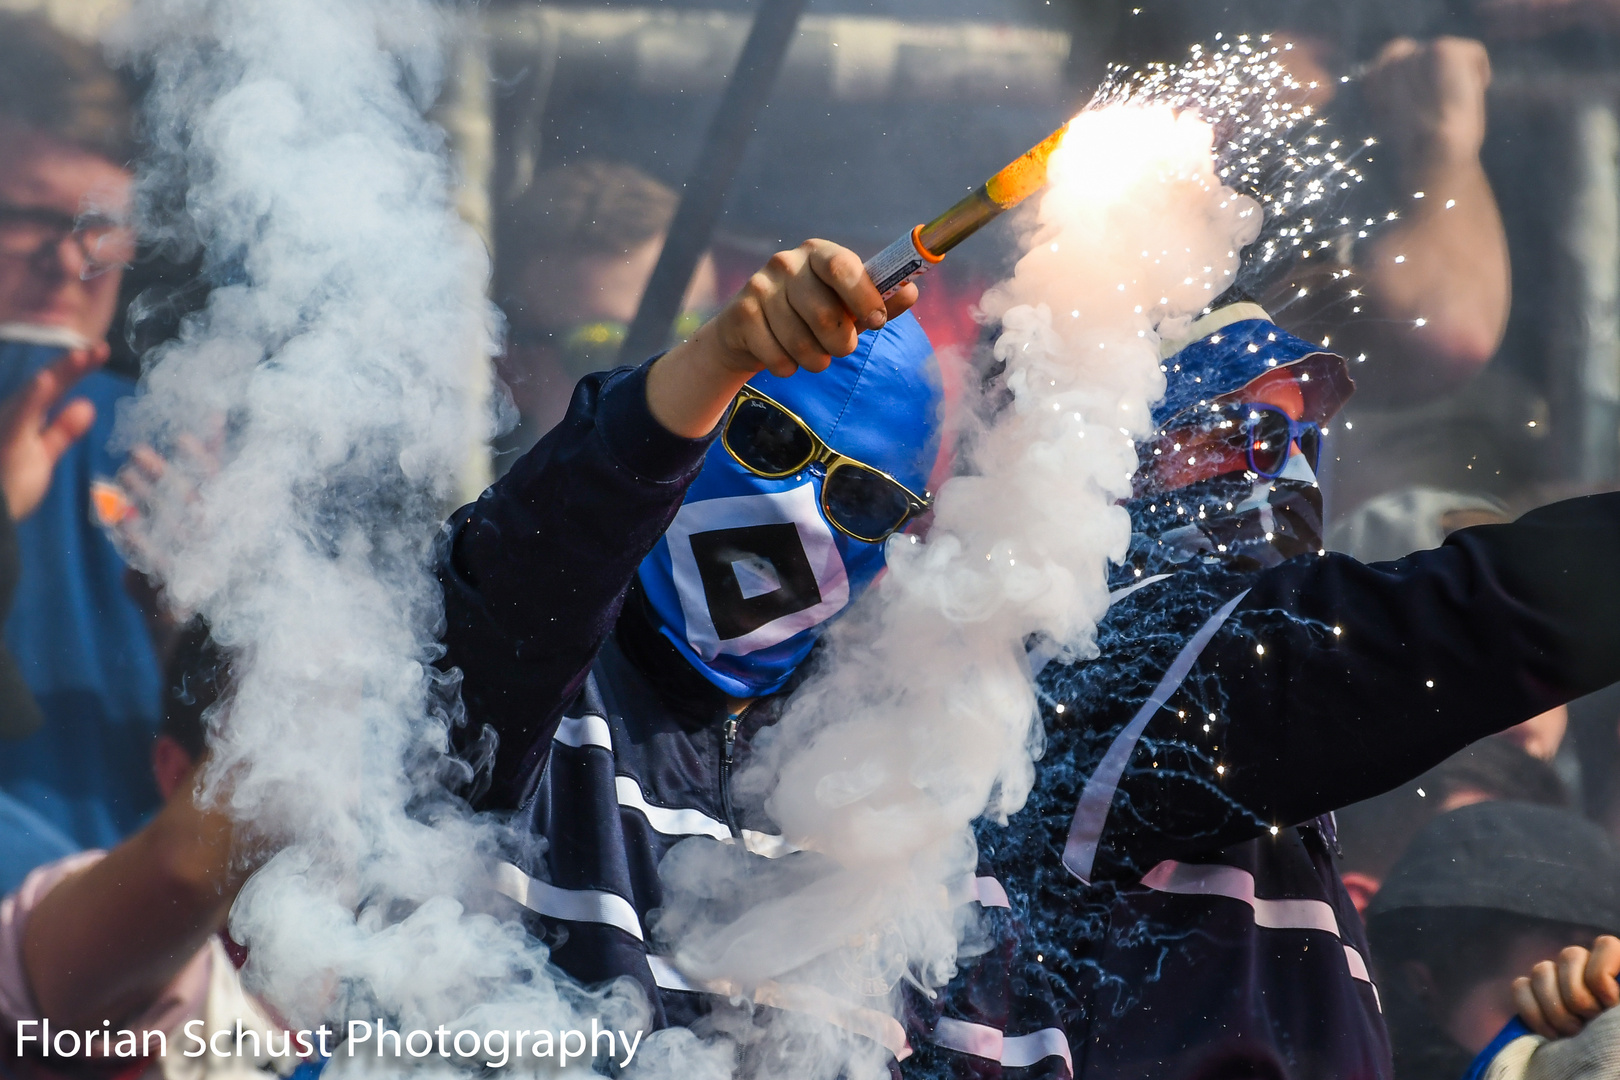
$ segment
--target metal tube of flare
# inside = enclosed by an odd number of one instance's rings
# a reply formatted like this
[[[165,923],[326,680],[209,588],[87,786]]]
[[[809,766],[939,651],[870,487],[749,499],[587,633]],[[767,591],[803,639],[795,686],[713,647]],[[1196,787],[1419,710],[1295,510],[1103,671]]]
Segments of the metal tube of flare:
[[[864,268],[885,298],[941,261],[948,252],[1007,209],[1014,207],[1046,183],[1048,160],[1068,129],[1067,123],[990,178],[983,185],[930,222],[920,224],[867,261]]]

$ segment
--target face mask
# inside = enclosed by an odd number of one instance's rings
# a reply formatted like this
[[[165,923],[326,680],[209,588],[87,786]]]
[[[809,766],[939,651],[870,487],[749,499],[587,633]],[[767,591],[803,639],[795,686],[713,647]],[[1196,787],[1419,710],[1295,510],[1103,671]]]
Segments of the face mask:
[[[1201,556],[1212,556],[1235,565],[1266,568],[1298,555],[1317,552],[1322,546],[1322,499],[1316,476],[1302,455],[1294,454],[1276,479],[1250,479],[1241,474],[1227,474],[1170,491],[1136,498],[1127,504],[1135,531],[1151,540],[1151,548],[1173,565]]]
[[[1235,509],[1226,515],[1214,518],[1207,532],[1219,544],[1223,542],[1234,556],[1246,558],[1262,566],[1270,566],[1298,555],[1317,552],[1323,547],[1322,496],[1316,475],[1303,455],[1295,452],[1278,478],[1254,482],[1246,498],[1233,504]]]
[[[1148,549],[1173,562],[1184,562],[1201,553],[1242,565],[1266,567],[1323,548],[1322,497],[1316,476],[1305,453],[1292,453],[1272,480],[1239,471],[1134,499],[1128,504],[1135,532],[1147,539]],[[1153,419],[1162,430],[1182,414],[1204,407],[1278,369],[1292,369],[1303,400],[1305,421],[1325,425],[1354,390],[1345,360],[1277,327],[1262,309],[1248,302],[1217,309],[1191,326],[1184,341],[1170,345],[1162,368],[1168,381],[1165,397],[1153,407]]]
[[[745,698],[771,692],[784,683],[814,645],[819,627],[838,613],[877,576],[884,563],[882,545],[854,541],[828,526],[819,509],[819,476],[786,481],[763,481],[748,474],[725,454],[712,451],[702,473],[667,532],[641,568],[640,579],[663,632],[695,667],[729,695]]]
[[[775,481],[757,476],[738,463],[717,440],[669,529],[640,567],[639,578],[660,631],[710,683],[733,697],[753,697],[779,690],[811,651],[823,627],[874,581],[884,566],[884,544],[856,540],[830,526],[820,509],[822,476],[816,467]],[[826,372],[781,379],[761,373],[750,384],[794,412],[830,447],[888,474],[915,492],[924,490],[937,447],[940,388],[931,348],[919,325],[908,315],[891,321],[883,330],[863,335],[855,354],[834,360]]]

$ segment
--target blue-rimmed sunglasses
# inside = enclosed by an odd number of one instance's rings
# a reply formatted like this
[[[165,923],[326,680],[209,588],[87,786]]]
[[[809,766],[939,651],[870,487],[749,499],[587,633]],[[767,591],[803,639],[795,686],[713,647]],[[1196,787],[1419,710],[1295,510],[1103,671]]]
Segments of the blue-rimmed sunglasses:
[[[1295,420],[1279,407],[1255,402],[1219,402],[1197,408],[1193,416],[1182,422],[1180,416],[1166,424],[1166,430],[1192,430],[1209,434],[1235,451],[1240,449],[1245,453],[1250,470],[1266,479],[1274,479],[1285,470],[1289,456],[1289,445],[1296,444],[1314,472],[1319,462],[1322,446],[1322,430],[1316,422]]]

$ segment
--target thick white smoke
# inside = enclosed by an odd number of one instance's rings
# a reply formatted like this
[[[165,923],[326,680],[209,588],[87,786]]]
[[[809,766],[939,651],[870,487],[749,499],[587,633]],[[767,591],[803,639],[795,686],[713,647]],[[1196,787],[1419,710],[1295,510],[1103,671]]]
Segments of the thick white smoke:
[[[826,857],[824,869],[805,883],[752,867],[725,879],[727,859],[692,841],[667,861],[665,878],[688,898],[671,902],[665,929],[675,937],[677,963],[692,974],[748,986],[809,983],[848,1002],[871,1004],[871,975],[893,984],[907,967],[917,982],[938,985],[950,974],[966,924],[962,889],[975,867],[970,825],[981,813],[1004,818],[1025,803],[1042,739],[1025,645],[1034,636],[1073,656],[1093,655],[1095,623],[1107,608],[1106,570],[1126,550],[1130,522],[1117,501],[1128,495],[1137,460],[1133,442],[1150,432],[1149,405],[1164,392],[1159,338],[1185,326],[1235,279],[1241,249],[1260,232],[1260,205],[1223,187],[1216,174],[1214,132],[1195,112],[1128,102],[1096,108],[1080,115],[1051,163],[1051,186],[1040,199],[1027,250],[1012,276],[985,295],[983,313],[1001,327],[994,347],[1012,400],[971,437],[966,471],[942,485],[928,537],[891,540],[888,574],[833,631],[831,660],[797,692],[779,725],[765,733],[741,785],[768,794],[767,808],[792,842]],[[836,1061],[855,1044],[832,1043],[818,1065],[793,1075],[882,1074],[880,1060]],[[750,898],[741,917],[719,918],[707,898],[736,893]]]
[[[173,451],[190,437],[219,440],[217,469],[178,454],[147,515],[142,551],[178,606],[206,615],[218,640],[237,655],[228,721],[215,732],[209,785],[259,843],[281,848],[240,894],[232,932],[251,948],[250,981],[296,1026],[384,1017],[393,1028],[578,1028],[580,998],[545,975],[545,954],[516,925],[467,910],[464,899],[488,895],[487,860],[496,836],[445,797],[447,719],[454,702],[432,670],[440,607],[430,545],[467,449],[489,437],[492,417],[469,401],[467,374],[493,351],[485,251],[451,210],[451,176],[441,132],[422,118],[436,91],[447,15],[422,0],[138,0],[114,43],[153,77],[146,118],[153,151],[142,178],[148,233],[201,243],[217,287],[204,310],[154,357],[120,427],[122,439]],[[606,993],[588,1012],[627,1031],[640,1026],[645,1008],[633,994]]]
[[[489,433],[489,416],[468,404],[466,370],[492,351],[485,255],[452,212],[443,139],[421,116],[437,85],[444,15],[424,0],[138,0],[119,43],[152,74],[146,228],[203,243],[218,287],[205,310],[156,356],[121,424],[124,438],[170,450],[223,429],[217,469],[179,456],[150,508],[142,550],[177,604],[203,614],[238,659],[228,721],[217,734],[209,782],[235,816],[280,850],[242,892],[231,925],[251,949],[250,979],[295,1025],[384,1017],[395,1028],[514,1028],[641,1027],[646,1012],[633,992],[586,999],[545,974],[545,953],[513,924],[474,911],[497,837],[444,796],[449,701],[431,667],[439,608],[428,548],[466,447]],[[1015,812],[1028,795],[1040,740],[1024,644],[1033,635],[1083,656],[1106,604],[1106,560],[1123,555],[1129,524],[1119,508],[1161,379],[1158,335],[1183,325],[1228,284],[1259,224],[1258,206],[1219,185],[1209,128],[1192,113],[1125,103],[1085,113],[1054,160],[1027,256],[985,300],[1013,401],[972,435],[967,473],[944,485],[927,542],[895,541],[886,578],[835,631],[831,663],[800,690],[739,783],[763,795],[789,839],[816,855],[743,870],[737,850],[700,840],[677,848],[666,867],[671,906],[660,928],[686,973],[781,1005],[764,1050],[744,1056],[754,1076],[884,1075],[874,1042],[828,1040],[816,1013],[879,1036],[897,979],[943,983],[970,928],[958,887],[973,871],[972,820]],[[728,1073],[732,1055],[674,1034],[646,1045],[637,1075],[686,1078]]]

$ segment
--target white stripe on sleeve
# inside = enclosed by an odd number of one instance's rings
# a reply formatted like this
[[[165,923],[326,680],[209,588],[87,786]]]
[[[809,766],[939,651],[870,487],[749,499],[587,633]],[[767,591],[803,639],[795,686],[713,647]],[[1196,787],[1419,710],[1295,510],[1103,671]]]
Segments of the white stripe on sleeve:
[[[1185,864],[1166,860],[1160,863],[1142,879],[1143,883],[1156,891],[1175,894],[1220,896],[1241,901],[1251,907],[1257,926],[1275,929],[1320,930],[1339,937],[1339,928],[1333,909],[1325,901],[1310,899],[1266,899],[1257,897],[1254,878],[1246,871],[1236,867],[1213,864]]]
[[[554,740],[570,747],[595,746],[612,751],[610,729],[604,717],[588,714],[580,717],[564,717],[560,722]]]
[[[991,1027],[941,1016],[936,1024],[932,1039],[936,1045],[990,1060],[999,1062],[1004,1038],[1003,1032]]]
[[[1064,866],[1084,883],[1090,884],[1097,849],[1120,781],[1145,727],[1162,706],[1180,686],[1207,645],[1249,591],[1244,590],[1218,610],[1183,647],[1153,691],[1127,726],[1120,732],[1087,782],[1074,814],[1062,859]]]
[[[1049,1056],[1061,1056],[1069,1068],[1071,1076],[1073,1072],[1071,1052],[1065,1033],[1060,1029],[1053,1027],[1022,1036],[1009,1036],[1004,1038],[1001,1060],[1003,1067],[1017,1068],[1028,1067]]]
[[[656,832],[668,836],[706,836],[727,843],[734,841],[729,829],[724,823],[694,808],[678,808],[660,807],[650,804],[638,783],[630,777],[620,775],[615,777],[616,798],[619,805],[640,812]],[[781,836],[744,829],[742,833],[742,844],[750,853],[773,859],[801,850]]]
[[[647,960],[656,984],[659,988],[691,992],[703,992],[703,988],[693,984],[666,957],[649,954]]]
[[[1165,573],[1150,576],[1140,579],[1128,585],[1110,592],[1108,598],[1110,606],[1117,603],[1137,590],[1170,578],[1171,574]]]
[[[611,892],[595,890],[567,890],[533,878],[512,863],[502,862],[495,867],[495,883],[497,891],[533,911],[553,918],[615,926],[639,940],[645,940],[637,912],[628,900]]]
[[[987,876],[981,876],[974,879],[975,896],[981,907],[1010,909],[1010,901],[1004,888],[996,878]]]
[[[984,908],[997,908],[1010,909],[1010,903],[1006,891],[996,878],[989,876],[975,876],[966,873],[948,886],[949,903],[955,907],[975,902]]]
[[[634,779],[621,775],[615,778],[616,797],[620,806],[634,809],[643,815],[655,831],[669,836],[702,835],[727,842],[732,838],[729,828],[721,822],[695,809],[679,809],[654,806],[648,803],[640,787]]]

